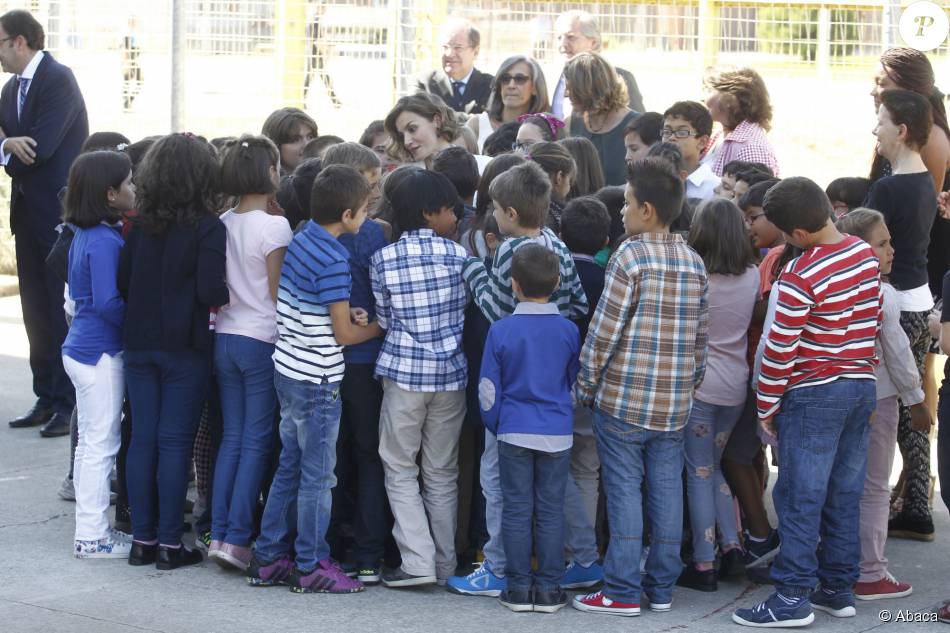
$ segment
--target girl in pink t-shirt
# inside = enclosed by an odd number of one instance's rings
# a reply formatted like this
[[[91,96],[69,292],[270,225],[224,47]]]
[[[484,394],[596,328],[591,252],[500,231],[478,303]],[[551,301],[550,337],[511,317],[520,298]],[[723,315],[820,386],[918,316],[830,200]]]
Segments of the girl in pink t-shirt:
[[[281,269],[286,249],[292,238],[291,228],[284,217],[269,214],[266,210],[279,182],[279,152],[273,142],[262,136],[244,136],[224,148],[221,169],[221,192],[238,198],[237,205],[220,216],[227,230],[226,276],[231,302],[220,309],[216,319],[214,363],[221,399],[223,434],[215,466],[212,501],[212,527],[209,557],[224,567],[245,570],[251,557],[251,540],[257,503],[270,456],[278,403],[274,385],[274,366],[272,358],[277,337],[276,300]]]

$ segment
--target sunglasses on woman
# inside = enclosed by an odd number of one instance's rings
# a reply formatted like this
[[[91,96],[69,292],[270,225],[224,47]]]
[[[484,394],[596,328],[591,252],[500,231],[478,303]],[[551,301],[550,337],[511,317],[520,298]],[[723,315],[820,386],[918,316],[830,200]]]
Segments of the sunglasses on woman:
[[[509,84],[513,79],[516,85],[521,86],[525,85],[531,78],[529,75],[521,74],[512,75],[512,74],[505,73],[498,77],[499,84],[503,86]]]

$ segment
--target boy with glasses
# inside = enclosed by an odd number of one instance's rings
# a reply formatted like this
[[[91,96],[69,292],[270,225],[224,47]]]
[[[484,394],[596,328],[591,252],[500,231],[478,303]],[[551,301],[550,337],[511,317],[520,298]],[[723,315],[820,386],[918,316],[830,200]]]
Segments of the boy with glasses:
[[[678,145],[683,155],[684,167],[687,172],[685,194],[688,199],[706,200],[713,197],[716,186],[720,184],[720,178],[714,174],[708,164],[699,162],[707,147],[712,131],[712,118],[710,112],[703,104],[693,101],[679,101],[665,111],[660,140]]]

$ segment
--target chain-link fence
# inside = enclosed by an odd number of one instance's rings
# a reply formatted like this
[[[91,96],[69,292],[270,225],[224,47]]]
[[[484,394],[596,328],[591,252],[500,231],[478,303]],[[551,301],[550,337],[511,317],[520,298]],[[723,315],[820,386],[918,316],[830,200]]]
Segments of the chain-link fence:
[[[839,0],[831,3],[746,0],[677,0],[657,2],[563,2],[496,0],[340,0],[326,2],[299,0],[180,0],[184,11],[181,77],[172,83],[173,0],[35,0],[28,2],[0,0],[0,10],[27,8],[45,25],[49,52],[74,69],[88,104],[91,130],[118,130],[133,139],[170,131],[173,102],[180,105],[181,127],[211,137],[258,130],[269,112],[283,105],[302,105],[316,118],[322,132],[354,139],[370,121],[383,117],[396,97],[411,90],[419,73],[441,66],[437,28],[449,14],[472,18],[483,35],[477,67],[492,73],[509,54],[526,53],[538,58],[553,86],[563,64],[553,32],[555,17],[564,10],[582,8],[594,14],[604,35],[606,57],[635,73],[648,109],[661,111],[675,100],[701,97],[702,69],[713,64],[751,65],[763,73],[772,95],[776,118],[772,134],[785,174],[806,174],[824,183],[836,176],[864,173],[870,153],[873,112],[867,94],[878,54],[890,45],[903,45],[895,29],[901,8],[890,0]],[[930,54],[944,89],[950,89],[950,45],[946,42]],[[937,0],[949,9],[950,0]]]

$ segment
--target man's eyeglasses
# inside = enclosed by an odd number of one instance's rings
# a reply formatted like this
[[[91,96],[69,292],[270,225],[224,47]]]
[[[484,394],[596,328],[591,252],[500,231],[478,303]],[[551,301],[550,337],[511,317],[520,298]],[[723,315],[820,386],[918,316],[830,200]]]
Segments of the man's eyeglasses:
[[[666,139],[674,137],[678,139],[684,139],[698,136],[698,133],[692,132],[691,130],[682,128],[674,130],[670,128],[663,128],[661,131],[661,138]]]
[[[521,86],[525,85],[531,78],[529,75],[519,74],[511,75],[513,74],[504,73],[497,78],[500,85],[504,86],[509,84],[513,79],[516,85]]]

